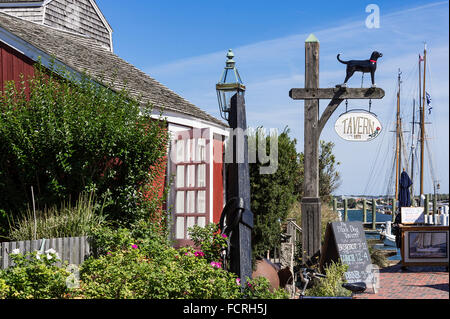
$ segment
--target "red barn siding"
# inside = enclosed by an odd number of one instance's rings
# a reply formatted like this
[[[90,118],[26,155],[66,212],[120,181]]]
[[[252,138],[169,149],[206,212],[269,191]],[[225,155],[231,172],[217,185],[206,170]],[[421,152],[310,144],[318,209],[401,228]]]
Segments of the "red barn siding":
[[[224,193],[223,167],[223,157],[224,147],[223,136],[214,134],[213,151],[214,154],[213,159],[214,160],[213,167],[213,223],[219,223],[224,204],[223,191]]]
[[[0,91],[4,91],[4,85],[9,81],[13,81],[16,83],[16,87],[19,88],[20,86],[20,82],[34,76],[34,61],[23,55],[12,48],[1,42],[0,43]]]

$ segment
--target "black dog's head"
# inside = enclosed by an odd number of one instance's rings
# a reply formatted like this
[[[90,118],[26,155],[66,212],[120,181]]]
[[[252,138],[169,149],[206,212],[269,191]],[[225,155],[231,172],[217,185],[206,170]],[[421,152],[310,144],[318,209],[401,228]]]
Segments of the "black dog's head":
[[[375,51],[374,51],[371,56],[371,60],[375,60],[376,61],[377,59],[382,57],[383,55],[382,53]]]

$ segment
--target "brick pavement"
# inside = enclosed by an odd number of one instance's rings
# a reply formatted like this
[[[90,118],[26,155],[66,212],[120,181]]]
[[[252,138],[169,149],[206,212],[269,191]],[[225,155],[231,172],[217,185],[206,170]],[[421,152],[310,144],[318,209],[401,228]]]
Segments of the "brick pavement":
[[[402,270],[400,263],[380,269],[380,286],[375,295],[371,289],[365,293],[356,295],[354,299],[449,299],[449,273],[445,267],[417,267],[409,266],[406,270]]]

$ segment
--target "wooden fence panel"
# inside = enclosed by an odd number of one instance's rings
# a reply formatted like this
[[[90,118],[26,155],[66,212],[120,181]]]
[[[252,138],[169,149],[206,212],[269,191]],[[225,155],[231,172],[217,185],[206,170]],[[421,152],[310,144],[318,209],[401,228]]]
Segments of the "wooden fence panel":
[[[45,239],[44,248],[44,252],[49,249],[54,249],[58,254],[62,262],[66,261],[70,264],[78,265],[82,264],[87,257],[91,254],[88,237],[74,237],[70,238],[61,238]],[[20,253],[24,255],[41,249],[44,240],[42,238],[42,240],[13,242],[8,242],[0,243],[0,269],[5,269],[11,266],[11,259],[9,255],[14,249],[19,249]],[[57,264],[61,266],[61,263]]]

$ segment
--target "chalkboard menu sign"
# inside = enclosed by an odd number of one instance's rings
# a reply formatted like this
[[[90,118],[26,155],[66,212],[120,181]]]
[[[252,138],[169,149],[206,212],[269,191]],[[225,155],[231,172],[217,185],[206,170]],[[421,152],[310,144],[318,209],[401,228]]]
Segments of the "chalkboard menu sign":
[[[325,236],[325,241],[322,249],[320,263],[322,269],[332,261],[336,262],[340,260],[340,262],[349,266],[345,275],[347,282],[351,283],[360,282],[365,282],[369,285],[373,280],[372,264],[363,226],[361,222],[336,222],[328,224],[327,230]]]

